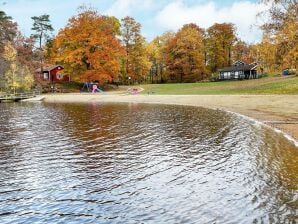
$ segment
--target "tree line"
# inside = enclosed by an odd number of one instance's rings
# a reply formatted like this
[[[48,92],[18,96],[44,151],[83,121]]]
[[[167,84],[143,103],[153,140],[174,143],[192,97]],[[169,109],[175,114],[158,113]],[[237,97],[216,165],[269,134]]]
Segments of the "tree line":
[[[94,80],[126,83],[137,83],[150,82],[154,83],[175,82],[194,82],[206,79],[219,68],[225,66],[230,66],[233,60],[239,59],[244,55],[234,54],[234,46],[236,43],[238,47],[245,47],[236,36],[236,30],[234,25],[230,23],[215,24],[206,30],[193,23],[185,25],[176,32],[167,32],[155,38],[151,41],[147,43],[141,32],[141,24],[131,17],[126,17],[120,20],[114,17],[100,15],[96,10],[84,8],[79,14],[71,18],[67,26],[60,30],[56,37],[47,46],[48,58],[52,63],[56,63],[64,65],[66,71],[72,75],[73,79],[84,81]]]
[[[268,11],[270,19],[261,27],[263,31],[262,42],[254,44],[248,44],[237,37],[235,25],[230,23],[216,23],[205,30],[194,23],[186,24],[176,32],[168,32],[156,37],[148,43],[141,33],[141,24],[131,17],[126,17],[120,20],[116,17],[102,15],[92,8],[80,7],[78,14],[69,19],[68,24],[58,32],[56,36],[50,38],[49,34],[53,29],[48,15],[32,17],[33,23],[32,30],[36,32],[30,37],[24,37],[17,29],[17,25],[12,19],[0,10],[0,72],[1,88],[27,88],[33,85],[33,74],[37,67],[42,71],[45,64],[60,64],[65,67],[65,72],[71,75],[72,79],[78,81],[90,81],[97,80],[101,82],[115,82],[123,84],[142,83],[189,82],[195,82],[209,79],[216,74],[218,68],[229,66],[235,61],[241,60],[247,63],[258,62],[262,73],[279,73],[284,68],[297,68],[298,60],[298,17],[298,7],[295,0],[274,0],[274,3]],[[262,0],[264,4],[269,4],[271,0]]]

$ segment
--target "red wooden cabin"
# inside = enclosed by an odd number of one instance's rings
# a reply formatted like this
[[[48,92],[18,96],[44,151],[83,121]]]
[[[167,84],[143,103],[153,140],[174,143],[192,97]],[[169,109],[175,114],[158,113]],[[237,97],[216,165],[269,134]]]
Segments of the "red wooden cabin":
[[[40,75],[40,77],[42,80],[54,82],[69,82],[70,80],[70,76],[68,75],[62,74],[61,72],[64,68],[60,65],[54,65],[56,66],[51,66],[53,67],[43,69],[43,73],[40,72],[40,69],[37,70],[37,71]]]

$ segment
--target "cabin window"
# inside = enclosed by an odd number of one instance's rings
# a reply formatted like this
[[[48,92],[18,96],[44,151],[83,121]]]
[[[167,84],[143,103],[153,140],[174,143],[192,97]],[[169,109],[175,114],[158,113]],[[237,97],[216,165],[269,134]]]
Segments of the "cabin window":
[[[224,72],[220,72],[220,78],[223,79],[224,79]]]
[[[46,72],[43,73],[43,78],[44,80],[48,80],[49,78],[49,74]]]
[[[235,77],[235,74],[233,70],[230,74],[231,74],[230,77],[232,79],[236,78]]]
[[[237,80],[238,76],[238,71],[236,71],[234,75],[234,76]]]

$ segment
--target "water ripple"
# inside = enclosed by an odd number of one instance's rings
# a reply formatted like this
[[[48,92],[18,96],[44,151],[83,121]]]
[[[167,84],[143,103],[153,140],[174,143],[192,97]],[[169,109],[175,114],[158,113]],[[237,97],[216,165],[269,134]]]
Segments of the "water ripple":
[[[1,223],[192,223],[295,223],[298,209],[298,151],[295,145],[277,133],[238,116],[218,111],[190,107],[132,104],[44,104],[19,103],[17,104],[0,104],[1,113],[0,118],[1,129],[0,134],[0,219]]]

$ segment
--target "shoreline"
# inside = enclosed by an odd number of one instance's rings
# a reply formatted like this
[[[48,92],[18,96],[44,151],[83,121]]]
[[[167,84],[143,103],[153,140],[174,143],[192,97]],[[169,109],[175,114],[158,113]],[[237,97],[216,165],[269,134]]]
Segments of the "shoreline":
[[[88,102],[102,102],[125,103],[140,103],[159,104],[178,105],[202,107],[213,109],[217,109],[239,114],[262,123],[276,130],[280,131],[293,138],[294,141],[298,142],[298,95],[131,95],[116,93],[99,94],[79,93],[67,93],[63,94],[51,94],[41,95],[44,97],[43,101],[48,102],[65,103]]]

